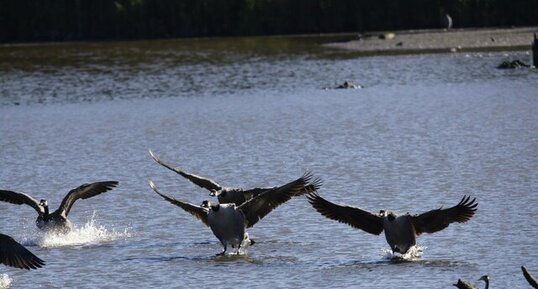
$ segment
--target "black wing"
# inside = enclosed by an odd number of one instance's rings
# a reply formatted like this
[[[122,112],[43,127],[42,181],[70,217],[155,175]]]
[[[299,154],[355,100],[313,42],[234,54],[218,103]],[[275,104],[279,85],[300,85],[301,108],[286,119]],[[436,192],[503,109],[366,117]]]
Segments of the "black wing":
[[[0,233],[0,262],[8,266],[24,269],[30,270],[39,268],[45,265],[44,261],[39,258],[9,236]]]
[[[208,190],[213,191],[221,190],[223,188],[219,184],[214,181],[210,179],[199,176],[192,174],[187,173],[162,161],[149,149],[149,152],[154,161],[163,166],[190,180],[193,183],[199,186]]]
[[[372,234],[379,235],[383,230],[383,218],[377,215],[375,215],[367,211],[354,207],[338,205],[328,201],[321,197],[316,193],[312,193],[307,196],[308,200],[313,207],[320,213],[327,218],[335,220],[339,222],[347,224],[355,228],[360,229]]]
[[[538,288],[538,282],[535,277],[530,274],[524,266],[521,266],[522,271],[525,278],[528,282],[533,288]]]
[[[412,221],[418,236],[423,233],[433,233],[447,228],[451,223],[456,222],[463,223],[468,221],[475,213],[478,204],[474,197],[471,201],[469,196],[464,196],[460,202],[456,206],[446,209],[435,209],[419,215],[412,216]]]
[[[277,187],[266,187],[264,188],[255,188],[244,190],[242,192],[245,198],[245,200],[249,200],[269,190],[273,190],[279,188]]]
[[[84,184],[70,191],[64,198],[58,210],[56,211],[64,216],[68,215],[75,201],[79,199],[87,199],[105,192],[111,190],[118,185],[118,181],[106,181],[104,182],[97,182],[89,184]]]
[[[25,204],[29,205],[35,209],[38,213],[43,213],[43,208],[40,206],[38,201],[29,195],[24,193],[20,193],[11,191],[4,190],[0,190],[0,201],[2,201],[14,204]]]
[[[310,184],[312,177],[311,173],[307,172],[300,178],[282,186],[267,190],[242,204],[237,208],[244,213],[246,221],[247,228],[251,227],[275,208],[289,200],[293,197],[301,195],[304,187],[314,184]],[[316,184],[320,183],[319,179],[314,179],[314,183]]]
[[[208,219],[208,209],[185,202],[181,201],[169,196],[160,193],[154,183],[150,180],[149,183],[153,191],[162,197],[169,202],[181,208],[203,222],[205,225],[209,226]]]

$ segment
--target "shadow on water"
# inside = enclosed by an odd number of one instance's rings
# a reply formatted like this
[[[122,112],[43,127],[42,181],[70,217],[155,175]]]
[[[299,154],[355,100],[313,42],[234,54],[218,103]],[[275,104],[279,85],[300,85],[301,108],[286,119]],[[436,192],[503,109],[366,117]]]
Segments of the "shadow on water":
[[[391,258],[393,259],[388,259],[376,261],[360,261],[356,260],[341,264],[331,266],[327,269],[353,268],[359,270],[363,269],[371,271],[377,269],[395,265],[408,267],[413,268],[413,267],[434,268],[467,268],[471,269],[476,267],[476,265],[470,262],[463,261],[457,260],[439,259],[435,260],[425,260],[419,259],[411,260],[407,260],[400,258]]]

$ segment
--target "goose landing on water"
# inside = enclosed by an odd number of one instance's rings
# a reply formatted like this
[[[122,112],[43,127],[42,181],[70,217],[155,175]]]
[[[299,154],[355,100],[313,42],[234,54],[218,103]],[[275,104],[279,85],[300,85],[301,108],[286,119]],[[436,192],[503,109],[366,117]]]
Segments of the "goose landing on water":
[[[478,289],[478,288],[460,279],[457,280],[459,281],[455,284],[452,285],[460,289]],[[484,275],[478,280],[480,281],[484,281],[485,283],[485,289],[489,289],[489,279],[488,275]]]
[[[171,170],[187,179],[198,186],[207,190],[210,191],[210,196],[216,196],[220,204],[229,203],[233,203],[237,206],[268,190],[280,188],[278,187],[265,187],[248,189],[224,187],[213,180],[193,174],[188,173],[180,169],[162,161],[149,149],[149,152],[154,161],[163,166]],[[316,191],[313,187],[306,185],[301,192],[301,194]]]
[[[48,201],[42,200],[39,202],[28,194],[4,190],[0,190],[0,201],[21,205],[22,204],[26,204],[32,207],[38,212],[38,216],[36,220],[36,224],[38,228],[46,231],[53,231],[59,233],[69,233],[72,229],[72,224],[67,218],[68,215],[75,201],[79,199],[86,199],[100,194],[104,192],[108,191],[117,186],[118,182],[114,181],[108,181],[104,182],[98,182],[82,185],[77,188],[70,191],[64,198],[59,208],[52,213],[49,213]]]
[[[45,265],[44,261],[39,258],[32,253],[28,250],[22,245],[17,242],[11,237],[7,235],[0,234],[0,263],[13,267],[27,270],[40,268]]]
[[[311,205],[321,214],[326,217],[349,225],[355,228],[360,229],[372,234],[378,235],[385,230],[385,237],[393,252],[397,252],[404,255],[412,246],[416,245],[416,238],[423,233],[433,233],[444,229],[454,222],[464,223],[474,215],[477,205],[476,201],[464,196],[460,202],[456,206],[446,209],[441,209],[432,210],[422,214],[413,216],[406,214],[402,216],[398,216],[392,212],[388,211],[381,211],[377,215],[358,208],[338,205],[330,202],[321,197],[316,193],[312,193],[306,196]]]
[[[201,206],[197,206],[160,193],[153,182],[150,180],[150,186],[153,191],[171,203],[180,207],[202,221],[205,225],[209,226],[214,234],[219,240],[224,248],[223,252],[217,255],[225,254],[228,246],[235,248],[239,251],[241,244],[248,236],[246,233],[246,228],[250,228],[274,209],[289,200],[293,197],[308,193],[304,188],[309,187],[315,190],[319,189],[321,181],[315,178],[311,183],[312,176],[308,173],[302,177],[276,189],[267,190],[238,206],[233,203],[217,204],[213,205],[208,201],[204,201]]]

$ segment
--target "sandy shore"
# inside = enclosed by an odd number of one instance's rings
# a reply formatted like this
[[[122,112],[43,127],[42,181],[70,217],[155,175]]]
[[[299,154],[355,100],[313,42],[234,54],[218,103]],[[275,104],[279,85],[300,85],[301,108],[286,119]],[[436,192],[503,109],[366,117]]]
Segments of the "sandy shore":
[[[323,44],[326,47],[350,50],[372,54],[395,54],[406,53],[439,52],[474,51],[487,50],[530,50],[533,39],[533,34],[538,32],[538,27],[526,27],[524,28],[490,29],[463,29],[402,31],[370,33],[358,36],[356,40],[345,42],[331,43]]]

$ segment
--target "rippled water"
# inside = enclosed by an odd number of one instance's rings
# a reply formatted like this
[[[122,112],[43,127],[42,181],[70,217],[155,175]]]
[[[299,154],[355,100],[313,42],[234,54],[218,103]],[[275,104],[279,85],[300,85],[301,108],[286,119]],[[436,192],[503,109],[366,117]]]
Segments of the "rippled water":
[[[77,230],[64,239],[40,235],[33,224],[35,213],[31,207],[0,203],[0,231],[14,237],[48,263],[44,268],[29,272],[2,266],[1,282],[8,281],[15,288],[112,288],[263,287],[448,288],[460,278],[473,281],[489,273],[493,288],[527,288],[519,267],[525,265],[538,276],[537,246],[538,160],[538,72],[530,70],[499,71],[493,67],[503,60],[517,58],[529,61],[525,52],[368,57],[357,57],[352,53],[323,50],[309,42],[255,39],[197,40],[93,44],[78,44],[1,48],[0,82],[0,176],[1,188],[28,192],[56,207],[67,192],[82,183],[103,180],[119,180],[119,188],[95,198],[77,201],[69,215]],[[325,181],[319,193],[331,201],[362,207],[373,212],[384,209],[417,214],[440,206],[454,206],[465,193],[478,198],[478,214],[466,224],[455,224],[440,232],[419,237],[421,256],[410,261],[391,258],[383,236],[374,236],[324,218],[310,207],[304,198],[296,198],[272,212],[248,232],[257,242],[242,256],[214,257],[222,248],[209,229],[193,217],[155,195],[146,183],[150,177],[162,191],[196,204],[209,197],[207,192],[153,162],[147,149],[185,170],[215,179],[224,185],[241,187],[270,186],[285,183],[311,170]],[[347,80],[366,85],[362,90],[323,89]]]

